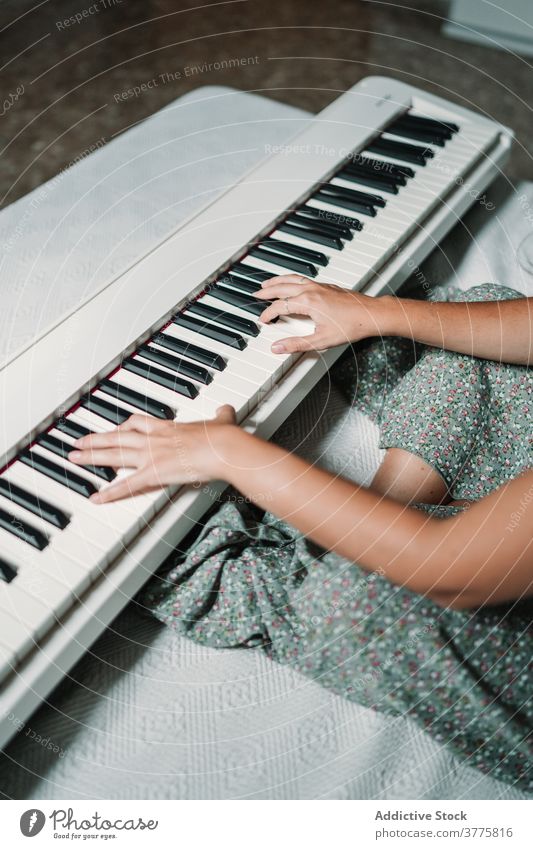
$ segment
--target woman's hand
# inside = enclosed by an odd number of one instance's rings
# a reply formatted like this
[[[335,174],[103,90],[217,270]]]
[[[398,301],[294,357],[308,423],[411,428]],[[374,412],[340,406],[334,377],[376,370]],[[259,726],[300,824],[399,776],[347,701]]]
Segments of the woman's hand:
[[[267,323],[279,316],[290,315],[301,315],[311,318],[315,325],[314,334],[298,337],[291,337],[275,342],[272,346],[273,353],[279,353],[326,349],[372,336],[378,336],[386,333],[388,312],[391,308],[391,298],[376,298],[346,290],[336,285],[319,283],[298,275],[276,276],[264,282],[256,297],[274,302],[259,316],[262,322]]]
[[[102,465],[117,468],[130,468],[134,471],[91,497],[91,502],[104,503],[135,495],[172,484],[201,483],[220,477],[222,440],[227,432],[235,427],[235,411],[230,405],[219,407],[215,420],[181,424],[170,421],[163,421],[143,415],[133,415],[121,425],[111,432],[95,434],[81,438],[75,442],[75,449],[69,455],[69,461],[81,465]]]

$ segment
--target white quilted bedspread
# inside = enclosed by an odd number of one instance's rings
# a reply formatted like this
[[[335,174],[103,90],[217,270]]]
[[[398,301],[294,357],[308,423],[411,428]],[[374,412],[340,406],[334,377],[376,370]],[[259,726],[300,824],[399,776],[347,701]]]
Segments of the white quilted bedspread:
[[[21,733],[0,757],[0,794],[17,799],[114,798],[326,798],[395,799],[522,798],[521,794],[463,765],[406,719],[390,720],[331,694],[253,651],[217,651],[200,647],[145,618],[130,605],[98,641],[47,702],[28,722],[28,728],[61,749],[59,756]],[[0,214],[1,278],[0,359],[103,285],[108,277],[151,248],[182,220],[264,156],[266,144],[282,142],[307,120],[305,113],[266,99],[221,88],[204,88],[182,98]],[[515,246],[531,225],[532,188],[526,184],[513,194],[503,180],[489,195],[497,210],[478,207],[435,252],[421,272],[429,283],[471,285],[492,279],[528,291],[533,279],[516,267]],[[325,379],[284,426],[280,440],[361,482],[369,482],[379,460],[376,429],[364,416],[349,414]],[[320,427],[305,439],[320,412]]]

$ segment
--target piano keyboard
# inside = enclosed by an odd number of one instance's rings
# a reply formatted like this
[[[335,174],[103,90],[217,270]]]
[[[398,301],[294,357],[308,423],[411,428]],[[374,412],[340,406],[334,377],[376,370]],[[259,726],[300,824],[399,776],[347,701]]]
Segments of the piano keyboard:
[[[132,325],[130,338],[100,364],[89,357],[91,374],[80,372],[75,396],[42,398],[28,410],[26,426],[17,422],[3,440],[5,464],[0,477],[0,745],[14,732],[3,717],[16,706],[17,716],[30,712],[159,563],[136,555],[136,540],[155,534],[162,514],[173,545],[210,501],[203,493],[161,491],[101,507],[88,501],[91,494],[109,485],[126,470],[75,466],[66,459],[75,439],[85,434],[110,430],[137,412],[182,423],[212,417],[219,405],[231,403],[240,423],[261,433],[272,432],[339,353],[273,355],[271,343],[286,336],[313,332],[309,321],[288,317],[264,327],[257,318],[267,305],[253,298],[264,279],[289,272],[376,294],[394,287],[407,276],[406,258],[417,262],[473,200],[464,187],[469,174],[480,192],[497,172],[509,149],[510,132],[484,118],[390,80],[371,78],[341,97],[319,131],[334,142],[342,122],[344,139],[354,130],[353,115],[363,112],[356,125],[365,140],[344,151],[333,169],[327,155],[317,155],[317,177],[304,188],[290,182],[286,156],[274,157],[265,170],[265,184],[282,186],[281,196],[296,196],[291,202],[261,210],[263,224],[235,250],[232,239],[258,221],[243,205],[239,224],[222,233],[220,251],[231,255],[225,263],[212,258],[212,272],[202,277],[202,268],[176,286],[176,256],[185,270],[183,245],[177,252],[169,241],[152,257],[142,263],[144,293],[150,268],[161,274],[166,302],[156,322],[147,307],[142,333]],[[98,297],[1,370],[3,400],[19,391],[17,368],[34,370],[60,344],[62,328],[75,319],[81,327],[93,327],[90,311],[101,307]],[[111,294],[117,299],[110,315],[118,317],[125,298],[137,304],[134,269],[132,286],[121,280],[102,293],[101,303]],[[219,228],[228,204],[242,202],[240,185],[206,211]],[[201,216],[176,237],[192,241],[188,256],[194,264],[197,239],[204,239]],[[125,595],[113,581],[122,561],[128,561],[127,574],[137,576]],[[101,620],[87,602],[95,588],[107,584]],[[378,127],[368,104],[385,104],[390,114]],[[68,628],[74,612],[85,635],[73,650],[73,631]],[[262,185],[261,168],[244,179],[248,186]],[[270,405],[270,422],[261,427],[261,407]]]

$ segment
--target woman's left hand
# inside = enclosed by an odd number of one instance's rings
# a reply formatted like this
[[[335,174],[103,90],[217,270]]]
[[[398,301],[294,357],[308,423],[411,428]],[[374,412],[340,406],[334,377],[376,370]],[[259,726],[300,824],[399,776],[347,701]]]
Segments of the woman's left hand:
[[[218,478],[222,466],[220,453],[221,439],[229,428],[235,427],[235,410],[226,404],[218,409],[214,420],[182,424],[170,421],[162,421],[145,415],[133,415],[121,425],[107,433],[92,434],[76,441],[68,459],[77,465],[94,465],[129,468],[135,470],[91,497],[91,502],[106,503],[173,484],[200,483]]]

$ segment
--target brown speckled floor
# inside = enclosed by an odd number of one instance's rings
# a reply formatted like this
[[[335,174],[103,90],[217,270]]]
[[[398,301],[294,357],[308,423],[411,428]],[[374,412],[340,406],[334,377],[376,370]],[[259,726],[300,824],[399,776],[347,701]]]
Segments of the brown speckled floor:
[[[277,0],[233,0],[208,5],[197,0],[43,0],[3,0],[0,11],[0,203],[7,204],[59,171],[79,154],[115,135],[185,92],[201,84],[228,84],[317,111],[364,75],[379,73],[391,74],[484,112],[512,126],[519,137],[508,172],[513,179],[531,176],[531,70],[523,58],[441,37],[439,16],[427,11],[406,11],[397,4],[367,0]],[[207,69],[191,76],[185,69],[225,59],[245,60],[240,68]],[[137,96],[122,96],[124,91],[155,79],[157,83]],[[81,12],[81,21],[63,22]]]

